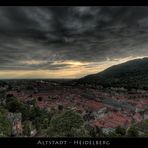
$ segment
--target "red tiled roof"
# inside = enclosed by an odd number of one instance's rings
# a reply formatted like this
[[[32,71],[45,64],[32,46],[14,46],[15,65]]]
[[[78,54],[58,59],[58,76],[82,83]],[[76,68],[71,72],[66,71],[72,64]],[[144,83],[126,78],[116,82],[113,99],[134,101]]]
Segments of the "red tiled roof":
[[[93,100],[88,100],[90,101],[86,101],[86,106],[90,109],[94,111],[97,111],[102,108],[105,107],[102,103],[97,102]]]
[[[137,113],[132,117],[134,118],[136,122],[141,122],[142,120],[142,118],[140,114],[138,113]]]
[[[148,99],[144,99],[146,100],[143,100],[143,104],[148,105]]]
[[[137,108],[144,109],[144,105],[143,104],[140,104],[136,105]]]
[[[119,113],[113,113],[113,114],[100,119],[96,120],[92,123],[92,127],[96,127],[97,125],[97,127],[108,128],[115,128],[119,126],[121,126],[125,124],[127,124],[131,122],[131,119],[130,118],[125,116],[125,115],[118,112]]]

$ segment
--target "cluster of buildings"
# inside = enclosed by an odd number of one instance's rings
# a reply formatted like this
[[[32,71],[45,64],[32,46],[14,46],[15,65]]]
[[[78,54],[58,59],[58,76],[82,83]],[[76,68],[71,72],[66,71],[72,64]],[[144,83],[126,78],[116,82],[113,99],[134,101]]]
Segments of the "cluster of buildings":
[[[131,118],[127,116],[121,112],[112,112],[112,113],[105,116],[99,119],[94,120],[91,124],[91,125],[93,128],[98,127],[102,128],[102,129],[104,133],[108,133],[115,130],[117,126],[128,127],[131,123]]]
[[[118,89],[113,88],[109,90],[105,89],[91,88],[80,86],[62,86],[54,84],[55,85],[48,85],[48,83],[40,82],[42,83],[33,83],[33,90],[29,89],[29,90],[22,89],[24,90],[11,90],[6,93],[12,94],[19,99],[27,103],[35,99],[35,106],[41,109],[44,109],[48,111],[52,109],[58,109],[59,106],[61,106],[65,109],[70,108],[75,110],[82,114],[86,124],[89,124],[92,128],[98,127],[102,128],[105,133],[115,130],[116,127],[120,126],[127,127],[134,123],[139,123],[144,120],[148,119],[148,92],[144,91],[135,91],[129,92],[124,89]],[[12,129],[18,129],[16,134],[20,134],[22,130],[20,125],[21,119],[15,120],[15,115],[10,114],[9,117],[14,126]]]

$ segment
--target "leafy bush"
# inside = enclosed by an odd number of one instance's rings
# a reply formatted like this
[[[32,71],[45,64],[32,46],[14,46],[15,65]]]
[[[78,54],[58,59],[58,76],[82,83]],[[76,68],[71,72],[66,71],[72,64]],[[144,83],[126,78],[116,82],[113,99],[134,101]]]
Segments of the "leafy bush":
[[[138,137],[139,135],[138,130],[135,126],[131,126],[128,130],[127,132],[127,136],[130,137]]]
[[[11,126],[6,116],[7,110],[5,110],[1,105],[0,108],[0,136],[4,137],[5,136],[10,136],[11,134]]]
[[[126,133],[126,129],[122,127],[120,127],[120,126],[116,128],[115,132],[121,136],[124,136]]]
[[[81,116],[81,115],[74,111],[70,110],[66,111],[65,111],[60,114],[53,116],[52,120],[51,118],[50,126],[48,130],[48,136],[55,137],[53,136],[64,137],[73,137],[78,136],[78,135],[82,137],[86,135],[86,133],[84,129],[82,129],[83,121],[82,117]]]

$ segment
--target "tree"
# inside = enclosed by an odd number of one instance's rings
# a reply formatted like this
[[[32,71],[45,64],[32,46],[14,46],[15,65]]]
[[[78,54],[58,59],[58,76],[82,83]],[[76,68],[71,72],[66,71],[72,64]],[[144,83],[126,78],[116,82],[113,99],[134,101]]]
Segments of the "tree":
[[[136,127],[135,126],[131,126],[128,130],[127,132],[127,136],[132,137],[138,137],[139,133],[138,135],[138,131]]]
[[[43,118],[42,124],[42,128],[45,129],[47,129],[49,126],[49,119],[45,117],[46,118]]]
[[[77,135],[74,131],[75,128],[77,131],[77,133],[83,132],[86,133],[81,129],[83,124],[83,120],[81,116],[81,115],[74,111],[70,110],[67,111],[65,111],[60,114],[53,116],[50,122],[50,126],[48,132],[48,136],[68,137],[72,137],[76,135],[75,134]]]
[[[71,110],[67,110],[69,111],[66,111],[63,113],[52,118],[51,120],[51,124],[56,130],[61,131],[68,131],[72,129],[70,128],[79,128],[81,125],[82,127],[83,121],[80,115],[77,113]]]
[[[63,105],[58,105],[58,110],[61,111],[63,110]]]
[[[98,127],[96,127],[96,131],[97,137],[103,137],[104,135],[102,129]]]
[[[45,110],[41,110],[37,108],[32,108],[30,114],[30,120],[34,121],[33,122],[33,123],[37,129],[38,130],[40,131],[44,129],[47,129],[49,125],[50,119],[51,119],[50,114],[47,114],[49,113]]]
[[[148,126],[148,119],[147,119],[145,120],[144,121],[144,125]]]
[[[10,136],[11,134],[11,126],[6,116],[7,110],[5,110],[1,105],[0,107],[0,136],[4,136],[2,137],[6,136]]]
[[[28,136],[30,136],[31,130],[31,125],[30,121],[27,121],[23,122],[23,135]]]
[[[38,97],[38,101],[42,101],[44,99],[42,97]]]
[[[89,131],[89,135],[93,138],[98,137],[96,138],[103,137],[104,137],[104,134],[101,128],[97,127],[95,128],[90,128]]]
[[[17,100],[13,100],[11,101],[6,104],[6,108],[11,112],[18,112],[20,109],[20,104]]]
[[[10,97],[11,98],[15,96],[12,94],[8,94],[6,95],[7,101]]]
[[[20,102],[17,100],[18,99],[11,94],[8,94],[6,99],[6,103],[5,107],[10,111],[8,112],[16,112],[20,110]]]
[[[5,98],[6,94],[6,92],[4,91],[0,91],[0,98]]]
[[[110,132],[105,136],[110,137],[119,137],[121,136],[114,131]]]
[[[124,136],[126,133],[126,129],[122,127],[118,126],[115,131],[116,133],[122,136]]]
[[[23,113],[22,114],[22,121],[29,120],[30,118],[30,114],[31,114],[30,110],[31,110],[28,105],[24,104],[25,103],[20,103],[20,105],[19,109],[20,107],[19,112]]]
[[[89,134],[87,130],[83,127],[79,128],[72,128],[70,132],[71,133],[68,133],[67,137],[89,137]]]

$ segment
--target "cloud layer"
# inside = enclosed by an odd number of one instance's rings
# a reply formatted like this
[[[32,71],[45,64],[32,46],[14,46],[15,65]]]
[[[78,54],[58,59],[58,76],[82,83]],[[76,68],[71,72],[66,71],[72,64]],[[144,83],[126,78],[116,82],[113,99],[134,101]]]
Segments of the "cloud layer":
[[[13,7],[0,7],[0,77],[2,78],[7,72],[7,77],[11,77],[8,72],[17,71],[16,73],[22,72],[26,73],[30,72],[29,76],[23,74],[23,77],[36,77],[32,71],[47,71],[46,77],[69,77],[78,77],[102,70],[107,67],[113,64],[117,64],[121,62],[125,59],[132,59],[138,57],[148,56],[148,6],[143,7],[141,6],[135,7],[104,6],[100,7],[99,6],[87,7]],[[22,77],[22,74],[16,74],[16,77]],[[43,74],[38,77],[45,77]],[[101,68],[103,64],[104,68]]]

